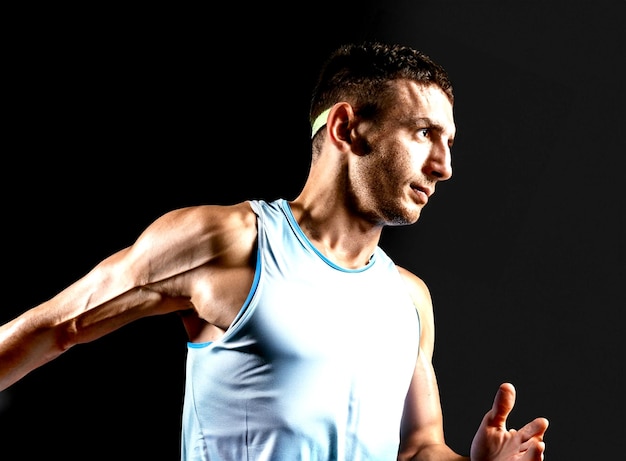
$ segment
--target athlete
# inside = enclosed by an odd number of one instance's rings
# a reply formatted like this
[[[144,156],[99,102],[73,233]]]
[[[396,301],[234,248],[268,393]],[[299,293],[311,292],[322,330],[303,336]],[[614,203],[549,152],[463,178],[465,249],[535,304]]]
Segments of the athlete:
[[[518,430],[507,429],[506,421],[516,399],[513,384],[503,383],[496,391],[493,407],[486,412],[466,456],[455,453],[445,442],[437,381],[432,362],[434,343],[433,306],[427,285],[413,273],[396,265],[378,244],[384,227],[415,224],[439,183],[452,177],[451,150],[455,135],[452,86],[444,69],[420,52],[406,46],[375,43],[345,45],[333,52],[323,67],[311,101],[312,145],[310,170],[301,192],[293,199],[251,200],[229,205],[202,205],[173,210],[153,221],[130,246],[104,259],[83,277],[51,298],[0,327],[0,391],[78,344],[95,340],[142,317],[179,312],[189,338],[182,422],[181,461],[201,461],[357,461],[422,460],[522,461],[543,459],[548,421],[540,416]]]

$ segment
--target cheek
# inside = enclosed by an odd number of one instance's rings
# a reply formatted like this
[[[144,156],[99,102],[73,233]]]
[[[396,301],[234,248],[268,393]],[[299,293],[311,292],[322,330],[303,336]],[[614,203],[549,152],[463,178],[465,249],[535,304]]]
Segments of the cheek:
[[[373,136],[367,142],[363,142],[359,149],[368,154],[359,157],[359,175],[361,179],[370,182],[370,187],[381,189],[390,189],[397,190],[399,184],[412,176],[413,168],[411,164],[411,156],[406,146],[391,136]]]
[[[373,195],[372,199],[376,201],[381,200],[385,202],[396,196],[407,181],[407,168],[411,168],[406,163],[405,157],[397,155],[391,151],[379,149],[367,156],[360,158],[358,167],[359,182],[362,189],[362,194],[367,195]]]
[[[394,144],[392,145],[381,146],[378,151],[378,155],[376,159],[377,169],[392,179],[397,179],[405,176],[412,171],[410,156],[404,146]]]

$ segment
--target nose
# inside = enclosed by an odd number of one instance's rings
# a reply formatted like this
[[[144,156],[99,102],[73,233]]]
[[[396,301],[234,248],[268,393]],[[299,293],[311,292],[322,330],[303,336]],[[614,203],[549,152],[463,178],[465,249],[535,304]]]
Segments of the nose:
[[[439,181],[444,181],[450,179],[452,175],[452,164],[450,147],[446,143],[440,142],[442,143],[433,144],[429,157],[425,165],[426,170],[425,173],[431,177],[435,178]]]

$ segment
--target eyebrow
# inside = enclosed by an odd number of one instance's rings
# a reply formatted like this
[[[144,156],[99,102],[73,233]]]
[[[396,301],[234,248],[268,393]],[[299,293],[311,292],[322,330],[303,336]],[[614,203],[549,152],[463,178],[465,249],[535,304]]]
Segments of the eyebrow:
[[[431,118],[427,117],[420,117],[418,118],[411,121],[411,122],[417,124],[415,125],[419,125],[423,124],[428,126],[428,127],[437,129],[441,131],[443,131],[444,130],[442,125],[432,120]]]

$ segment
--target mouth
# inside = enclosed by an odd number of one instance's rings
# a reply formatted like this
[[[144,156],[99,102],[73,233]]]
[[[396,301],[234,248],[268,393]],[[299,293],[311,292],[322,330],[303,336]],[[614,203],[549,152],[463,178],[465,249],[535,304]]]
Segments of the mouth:
[[[432,195],[433,191],[431,188],[426,187],[415,184],[412,184],[411,188],[419,203],[426,204],[430,196]]]

